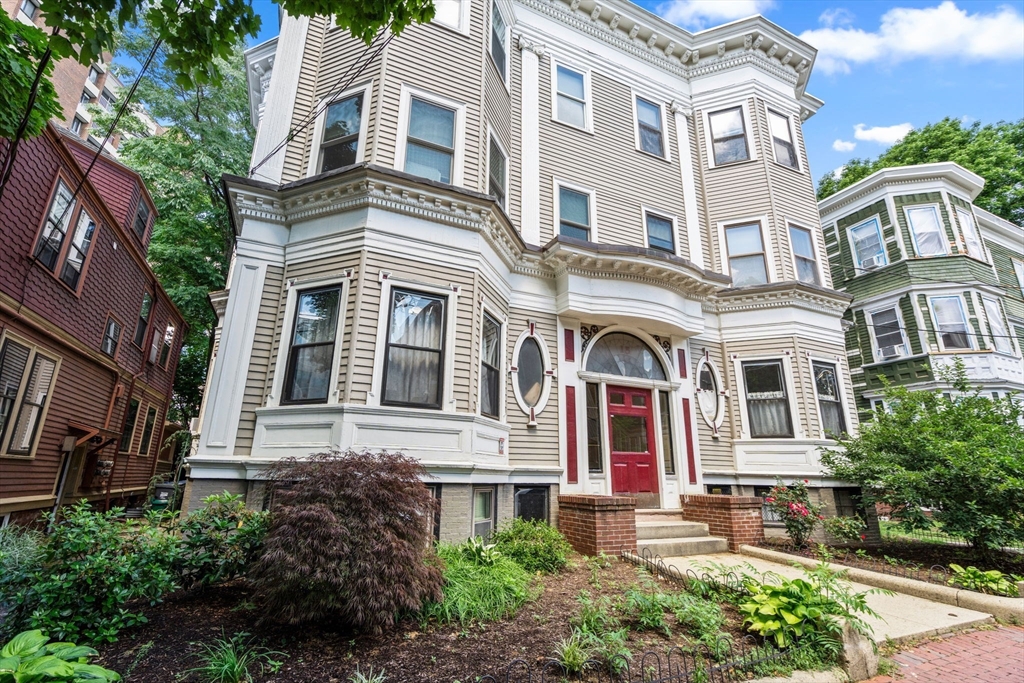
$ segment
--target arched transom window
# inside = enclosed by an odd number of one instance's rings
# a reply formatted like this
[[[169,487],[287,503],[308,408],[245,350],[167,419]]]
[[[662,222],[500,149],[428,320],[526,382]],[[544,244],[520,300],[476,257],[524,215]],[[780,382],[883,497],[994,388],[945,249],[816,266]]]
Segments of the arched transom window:
[[[655,380],[666,380],[666,374],[660,362],[649,346],[635,336],[626,333],[614,332],[601,337],[595,342],[587,360],[586,370],[590,372]]]

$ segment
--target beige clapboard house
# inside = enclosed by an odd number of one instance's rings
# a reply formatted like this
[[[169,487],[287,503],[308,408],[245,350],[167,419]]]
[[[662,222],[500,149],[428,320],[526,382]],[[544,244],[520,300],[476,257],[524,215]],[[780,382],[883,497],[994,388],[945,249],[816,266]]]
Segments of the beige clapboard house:
[[[442,504],[438,533],[449,540],[484,533],[510,515],[555,517],[558,493],[634,494],[644,507],[678,508],[681,493],[756,493],[779,477],[808,479],[831,501],[834,483],[822,477],[816,454],[829,433],[857,427],[841,320],[850,297],[833,289],[801,129],[822,103],[805,92],[816,50],[760,16],[692,34],[620,0],[446,0],[431,24],[411,27],[377,53],[332,26],[332,20],[283,18],[279,37],[248,52],[252,115],[259,125],[252,178],[225,178],[238,238],[228,289],[212,297],[222,319],[190,474],[189,506],[208,493],[226,489],[257,496],[259,472],[271,460],[332,448],[400,450],[423,461]]]

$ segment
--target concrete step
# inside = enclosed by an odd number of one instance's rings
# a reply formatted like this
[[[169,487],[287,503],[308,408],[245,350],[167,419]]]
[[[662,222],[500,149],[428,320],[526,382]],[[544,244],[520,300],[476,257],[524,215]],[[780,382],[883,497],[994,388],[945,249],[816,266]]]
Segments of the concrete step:
[[[728,543],[726,539],[708,536],[701,536],[697,537],[687,537],[652,539],[638,540],[638,551],[642,553],[645,549],[654,554],[659,555],[664,558],[728,552]]]
[[[702,537],[708,536],[708,526],[702,523],[668,519],[653,521],[649,521],[638,518],[636,526],[638,540],[653,539]]]

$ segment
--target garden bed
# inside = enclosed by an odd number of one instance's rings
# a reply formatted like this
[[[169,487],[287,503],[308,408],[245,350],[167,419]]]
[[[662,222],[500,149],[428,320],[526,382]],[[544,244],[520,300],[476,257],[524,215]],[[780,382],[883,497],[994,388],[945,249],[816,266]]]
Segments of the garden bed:
[[[503,671],[510,661],[519,657],[532,661],[552,656],[555,644],[570,634],[570,620],[581,611],[577,597],[584,591],[618,601],[629,587],[641,584],[636,566],[610,557],[603,569],[574,555],[571,568],[561,574],[536,578],[537,596],[510,618],[474,626],[422,624],[411,619],[378,636],[325,627],[283,627],[272,623],[256,624],[262,615],[253,607],[251,590],[241,579],[200,592],[172,594],[163,604],[143,610],[150,621],[143,626],[122,632],[117,643],[101,648],[101,665],[124,673],[127,683],[165,683],[169,680],[200,681],[196,674],[175,677],[200,664],[201,644],[238,633],[249,633],[257,643],[288,656],[275,656],[282,664],[276,673],[253,670],[255,682],[322,683],[345,683],[354,671],[387,671],[389,682],[448,683]],[[693,647],[693,641],[681,634],[671,613],[664,616],[672,636],[656,631],[629,631],[628,646],[636,654],[649,650],[664,652],[671,646]],[[742,618],[732,605],[722,604],[726,619],[724,631],[738,641],[743,637]],[[679,587],[659,580],[659,590],[674,592]]]

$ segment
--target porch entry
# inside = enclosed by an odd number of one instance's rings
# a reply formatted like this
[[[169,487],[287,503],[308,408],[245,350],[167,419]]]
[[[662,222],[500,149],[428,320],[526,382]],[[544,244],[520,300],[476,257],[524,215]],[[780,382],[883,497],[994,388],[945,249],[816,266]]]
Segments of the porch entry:
[[[607,404],[612,488],[614,493],[657,498],[659,477],[656,456],[657,450],[654,429],[653,398],[651,390],[607,385]]]

